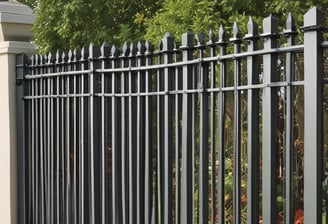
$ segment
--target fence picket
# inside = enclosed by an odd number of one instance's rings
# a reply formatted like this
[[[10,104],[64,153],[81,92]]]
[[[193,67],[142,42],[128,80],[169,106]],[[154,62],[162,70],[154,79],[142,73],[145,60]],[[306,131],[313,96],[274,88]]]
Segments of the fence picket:
[[[259,140],[260,136],[259,127],[260,129],[259,118],[259,104],[260,98],[258,89],[249,89],[248,92],[248,144],[248,157],[247,161],[248,165],[247,190],[247,223],[250,224],[259,222],[259,192],[260,168],[259,160],[260,156],[260,142]],[[248,56],[247,59],[247,69],[248,85],[255,85],[259,83],[259,75],[258,56]],[[248,32],[244,39],[248,40],[248,52],[253,52],[257,50],[258,46],[258,26],[251,17],[248,23]]]
[[[219,130],[219,161],[218,184],[218,224],[225,224],[225,136],[225,125],[226,103],[226,93],[220,90],[219,95],[219,125],[218,123]],[[223,26],[220,25],[218,38],[218,44],[220,47],[220,56],[224,56],[226,53],[227,41],[226,36],[226,32]],[[226,61],[220,61],[220,89],[224,88],[226,84],[226,74],[227,70],[226,65]]]
[[[286,201],[285,218],[286,222],[290,223],[294,223],[294,218],[293,187],[295,187],[295,183],[293,183],[294,155],[295,157],[294,150],[295,152],[294,143],[294,132],[293,128],[294,122],[294,88],[290,85],[286,87],[287,96],[286,94],[286,141],[285,158],[285,162],[286,188]],[[288,45],[290,46],[295,45],[295,41],[297,33],[295,23],[293,16],[289,13],[286,23],[286,29],[284,32],[285,36],[287,36]],[[286,79],[289,84],[295,79],[295,54],[291,52],[292,53],[286,53]]]

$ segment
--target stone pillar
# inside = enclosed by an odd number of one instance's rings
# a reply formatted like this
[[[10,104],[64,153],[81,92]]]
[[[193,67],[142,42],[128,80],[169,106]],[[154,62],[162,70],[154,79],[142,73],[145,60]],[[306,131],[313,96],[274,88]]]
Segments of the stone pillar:
[[[16,54],[21,53],[31,53],[35,52],[35,47],[31,42],[31,28],[35,19],[33,12],[28,6],[19,3],[15,1],[0,1],[0,108],[0,170],[0,224],[15,224],[22,220],[24,215],[18,215],[17,179],[19,178],[17,174],[17,156],[16,121],[16,86],[15,82],[16,76]]]

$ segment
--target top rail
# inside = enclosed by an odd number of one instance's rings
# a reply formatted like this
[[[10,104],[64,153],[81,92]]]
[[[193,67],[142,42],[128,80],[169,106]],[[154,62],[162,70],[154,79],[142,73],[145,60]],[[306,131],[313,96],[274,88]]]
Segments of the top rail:
[[[193,60],[187,61],[176,62],[168,64],[160,64],[148,65],[132,67],[116,68],[112,68],[89,70],[83,70],[60,72],[37,74],[33,75],[29,74],[25,75],[25,79],[38,79],[42,78],[63,76],[78,75],[88,74],[96,72],[97,73],[111,73],[126,72],[137,71],[154,70],[168,68],[177,67],[181,67],[187,65],[193,65],[201,63],[218,62],[226,60],[230,60],[249,57],[250,56],[257,56],[269,54],[277,54],[291,52],[303,52],[304,45],[296,45],[294,46],[290,46],[271,49],[266,49],[250,52],[234,53],[220,56],[220,55],[214,57],[198,58]],[[36,67],[49,66],[52,64],[45,64],[41,65],[35,65],[30,67]],[[107,60],[117,60],[121,58],[114,58],[104,59]],[[70,62],[73,63],[80,63],[78,62]],[[99,57],[95,59],[100,60]]]

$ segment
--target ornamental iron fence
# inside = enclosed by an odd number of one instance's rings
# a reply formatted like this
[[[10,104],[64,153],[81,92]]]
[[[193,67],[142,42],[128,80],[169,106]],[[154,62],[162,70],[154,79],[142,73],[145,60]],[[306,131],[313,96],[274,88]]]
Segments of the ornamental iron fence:
[[[320,10],[313,8],[304,15],[302,44],[296,44],[297,30],[293,17],[289,14],[283,34],[279,32],[279,20],[272,16],[263,19],[263,33],[259,35],[257,25],[250,17],[246,36],[242,37],[236,22],[233,26],[232,37],[228,40],[226,30],[220,25],[217,38],[212,29],[207,37],[201,33],[196,35],[190,31],[182,35],[181,45],[177,44],[173,36],[166,32],[160,43],[159,49],[155,52],[149,42],[128,45],[124,44],[121,50],[105,42],[100,48],[93,44],[80,50],[28,57],[23,54],[17,55],[17,105],[21,120],[18,125],[19,146],[21,211],[26,223],[131,223],[147,224],[154,223],[284,223],[291,223],[304,214],[305,223],[323,223],[328,209],[325,169],[327,162],[324,120],[326,112],[325,62],[324,51],[328,44],[323,38],[324,16]]]

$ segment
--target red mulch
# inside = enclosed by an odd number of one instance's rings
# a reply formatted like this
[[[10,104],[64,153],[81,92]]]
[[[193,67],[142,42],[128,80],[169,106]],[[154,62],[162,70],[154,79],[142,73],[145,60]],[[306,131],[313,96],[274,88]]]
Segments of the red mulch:
[[[295,210],[294,219],[294,224],[304,224],[304,213],[302,209],[297,209]],[[284,220],[283,213],[284,212],[282,212],[278,214],[278,217],[277,224],[284,224],[283,218]],[[260,216],[260,222],[258,223],[262,224],[262,219]]]

